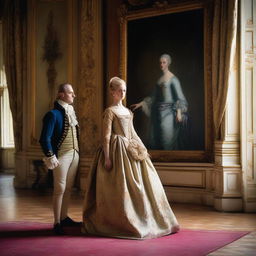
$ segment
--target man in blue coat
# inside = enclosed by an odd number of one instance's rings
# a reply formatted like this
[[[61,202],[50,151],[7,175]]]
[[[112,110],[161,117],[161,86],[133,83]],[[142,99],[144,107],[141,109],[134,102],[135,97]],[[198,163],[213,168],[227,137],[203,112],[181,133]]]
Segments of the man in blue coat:
[[[54,186],[53,199],[54,224],[53,229],[56,235],[64,235],[63,226],[75,226],[81,224],[72,220],[67,214],[69,201],[72,189],[78,168],[79,156],[79,147],[78,143],[79,131],[79,127],[73,106],[69,104],[73,103],[75,96],[72,85],[66,83],[60,85],[58,91],[57,99],[54,104],[54,108],[45,114],[43,121],[43,126],[40,139],[40,143],[45,156],[44,161],[48,169],[53,169],[53,175]]]

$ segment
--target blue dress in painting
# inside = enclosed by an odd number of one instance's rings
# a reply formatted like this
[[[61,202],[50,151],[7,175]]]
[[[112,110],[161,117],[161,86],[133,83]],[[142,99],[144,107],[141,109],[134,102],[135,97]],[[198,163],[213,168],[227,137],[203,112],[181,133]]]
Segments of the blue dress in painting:
[[[185,143],[182,137],[182,131],[187,122],[187,114],[188,104],[186,99],[183,93],[180,83],[177,77],[173,76],[166,82],[158,82],[154,89],[152,94],[148,97],[143,100],[142,109],[150,118],[150,124],[149,139],[147,145],[149,149],[158,150],[177,150],[184,149]],[[177,109],[180,109],[182,114],[182,121],[180,122],[176,121]]]

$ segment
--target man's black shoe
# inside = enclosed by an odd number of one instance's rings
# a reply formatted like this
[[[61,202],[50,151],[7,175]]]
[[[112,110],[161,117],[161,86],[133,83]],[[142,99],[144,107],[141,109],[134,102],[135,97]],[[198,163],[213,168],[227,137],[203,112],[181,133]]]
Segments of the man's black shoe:
[[[77,222],[73,220],[69,217],[64,218],[66,219],[61,220],[60,224],[62,224],[60,225],[64,227],[77,226],[81,226],[82,222]]]
[[[62,228],[60,224],[61,223],[56,223],[53,228],[54,233],[57,235],[65,235],[65,233]]]

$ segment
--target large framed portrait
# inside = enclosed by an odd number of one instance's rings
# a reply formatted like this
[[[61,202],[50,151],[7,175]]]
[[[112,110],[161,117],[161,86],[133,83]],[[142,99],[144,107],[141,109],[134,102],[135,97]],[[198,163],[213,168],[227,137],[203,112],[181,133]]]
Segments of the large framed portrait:
[[[167,161],[210,162],[212,158],[212,110],[210,80],[209,68],[211,64],[210,47],[210,28],[211,20],[208,1],[197,1],[193,4],[187,4],[181,1],[180,4],[166,4],[160,8],[156,6],[140,10],[133,10],[125,9],[121,16],[121,66],[120,74],[127,82],[127,106],[134,109],[134,125],[138,134],[148,149],[154,161]]]

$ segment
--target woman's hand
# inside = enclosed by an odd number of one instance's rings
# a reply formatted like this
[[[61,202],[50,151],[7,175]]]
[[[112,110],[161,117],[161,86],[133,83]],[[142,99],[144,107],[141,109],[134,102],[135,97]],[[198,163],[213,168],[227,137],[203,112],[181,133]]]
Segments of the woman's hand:
[[[132,111],[133,111],[141,107],[142,106],[142,102],[140,102],[136,104],[132,104],[130,107]]]
[[[106,170],[109,171],[112,169],[112,163],[110,159],[109,158],[105,160],[105,164],[104,165]]]
[[[177,113],[176,120],[178,122],[182,122],[182,118],[181,109],[177,109]]]

